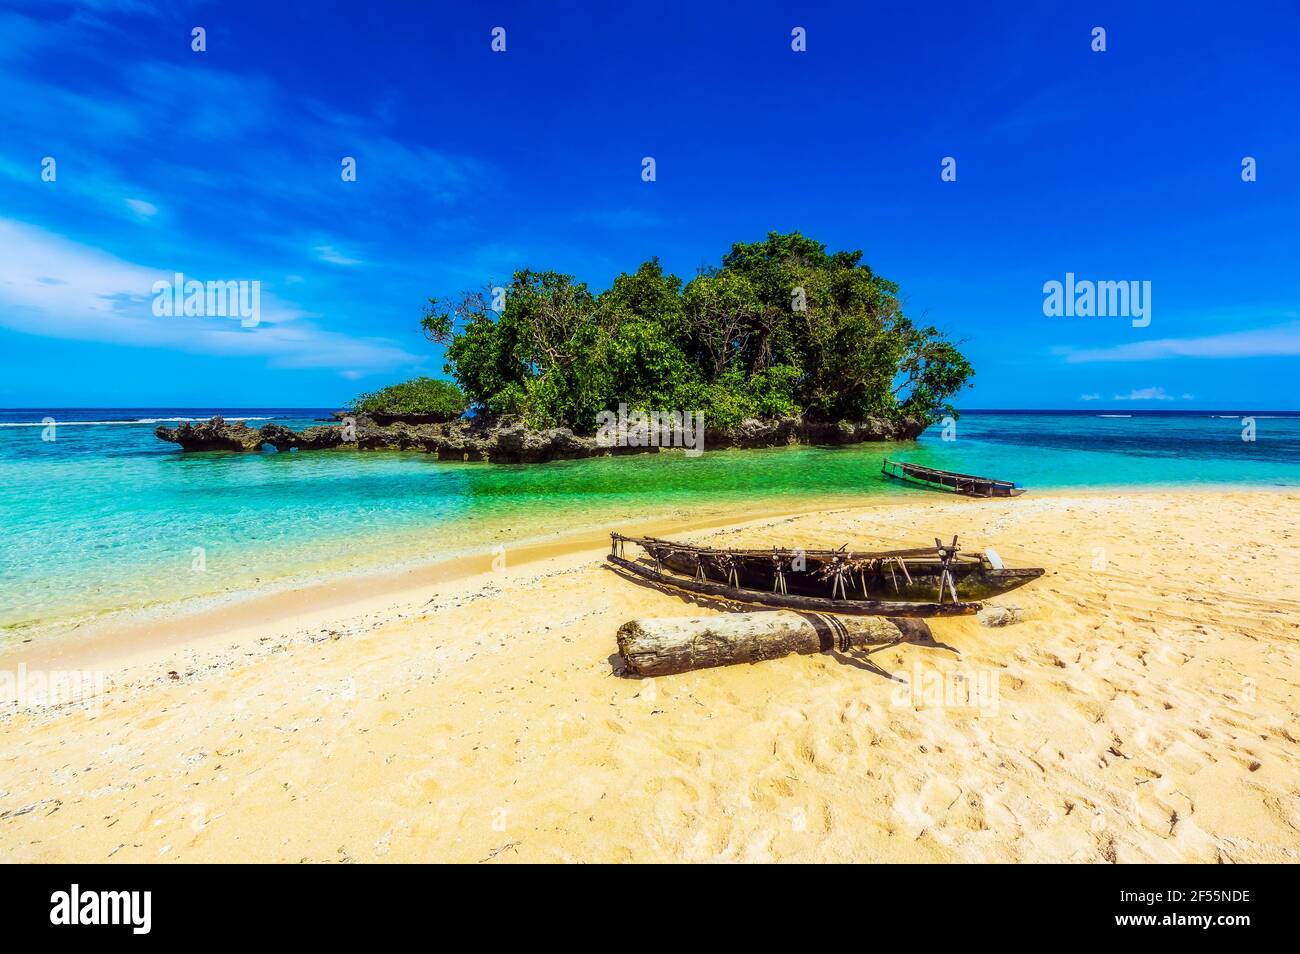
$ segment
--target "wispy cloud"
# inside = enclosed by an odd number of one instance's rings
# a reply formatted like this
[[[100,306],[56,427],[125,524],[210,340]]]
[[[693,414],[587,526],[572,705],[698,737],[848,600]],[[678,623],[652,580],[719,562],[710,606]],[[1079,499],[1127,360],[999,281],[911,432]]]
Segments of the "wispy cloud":
[[[344,111],[269,63],[231,64],[211,55],[162,60],[151,46],[132,42],[129,18],[100,16],[93,5],[59,4],[57,33],[46,22],[47,5],[32,1],[32,17],[0,10],[0,100],[6,104],[0,190],[0,330],[53,339],[86,341],[181,353],[229,356],[232,380],[257,368],[317,368],[352,379],[421,367],[429,355],[398,341],[415,322],[408,314],[429,285],[497,246],[480,212],[502,178],[491,164],[441,145],[452,140],[404,125],[380,110]],[[261,281],[261,321],[255,328],[222,318],[157,318],[152,313],[152,285],[182,270],[188,279]],[[390,282],[378,294],[362,267],[393,229],[394,209],[401,209],[404,232],[420,253],[384,246]],[[359,179],[346,183],[340,176],[342,156],[355,156]],[[43,156],[57,160],[56,181],[41,180]],[[133,0],[102,0],[98,7],[135,8]],[[480,271],[465,265],[471,287],[481,283]],[[73,69],[60,61],[72,49]],[[188,24],[177,41],[188,44]]]
[[[344,266],[350,266],[364,264],[360,259],[353,258],[344,254],[331,245],[318,245],[313,250],[320,260],[329,263]]]
[[[1080,400],[1085,401],[1094,401],[1100,399],[1100,393],[1092,392],[1094,393],[1087,393],[1080,395]]]
[[[1147,387],[1149,388],[1133,389],[1126,395],[1116,394],[1112,399],[1116,401],[1145,401],[1149,400],[1162,401],[1168,401],[1177,400],[1174,396],[1167,393],[1164,387]],[[1182,400],[1193,400],[1193,395],[1189,393],[1183,393]]]
[[[157,317],[152,314],[153,282],[173,279],[169,270],[136,264],[23,223],[0,218],[0,312],[0,326],[43,337],[81,340],[150,348],[167,348],[185,352],[264,359],[270,367],[330,369],[354,373],[384,371],[415,365],[422,360],[388,338],[354,336],[324,329],[310,321],[303,311],[265,291],[262,295],[262,322],[255,328],[244,328],[228,318]],[[219,275],[206,278],[256,280],[256,276]]]
[[[1067,363],[1150,361],[1177,358],[1244,358],[1300,355],[1300,322],[1292,322],[1264,328],[1197,337],[1169,338],[1135,342],[1104,348],[1082,349],[1067,347],[1055,349],[1054,353],[1063,357]]]
[[[68,235],[114,226],[87,214],[91,205],[114,218],[139,223],[164,209],[191,249],[258,257],[301,255],[300,237],[327,234],[344,218],[351,234],[385,233],[391,226],[391,209],[398,207],[426,233],[452,218],[448,210],[461,207],[471,220],[499,179],[492,166],[476,158],[415,142],[374,114],[351,114],[283,85],[268,72],[216,69],[203,57],[181,63],[104,54],[107,25],[88,22],[64,26],[60,42],[75,47],[98,68],[93,96],[61,71],[33,69],[0,70],[0,100],[5,102],[6,155],[0,158],[0,184],[30,202],[43,155],[58,161],[58,182],[45,183],[41,197],[76,200],[77,221],[41,221]],[[38,21],[0,12],[0,34],[17,36],[26,59],[50,55]],[[356,158],[358,181],[341,181],[342,157]],[[487,232],[461,222],[457,242]],[[17,215],[44,214],[45,207],[29,204]],[[196,148],[221,157],[220,161],[196,160]],[[326,264],[353,257],[341,251]],[[286,234],[285,221],[293,222],[295,235]],[[165,194],[155,195],[160,183],[169,186]]]

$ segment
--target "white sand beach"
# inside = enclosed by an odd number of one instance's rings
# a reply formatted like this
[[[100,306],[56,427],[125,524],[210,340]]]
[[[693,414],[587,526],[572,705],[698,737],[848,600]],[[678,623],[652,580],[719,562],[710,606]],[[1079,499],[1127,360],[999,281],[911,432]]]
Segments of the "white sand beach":
[[[654,531],[702,542],[864,547],[921,544],[956,531],[968,549],[996,548],[1009,566],[1045,566],[1045,577],[990,604],[1020,606],[1024,621],[995,629],[972,617],[931,621],[934,641],[777,660],[643,680],[617,675],[615,629],[631,618],[714,612],[607,571],[596,536],[505,552],[507,559],[414,571],[377,592],[360,585],[279,596],[199,620],[180,620],[10,647],[0,657],[5,672],[84,669],[104,674],[106,690],[92,700],[55,707],[7,702],[0,711],[0,856],[13,862],[294,861],[646,861],[1283,862],[1300,861],[1300,586],[1293,491],[1047,493],[997,502],[936,497],[706,525],[688,513]],[[924,688],[959,683],[993,689],[980,706],[952,705]]]

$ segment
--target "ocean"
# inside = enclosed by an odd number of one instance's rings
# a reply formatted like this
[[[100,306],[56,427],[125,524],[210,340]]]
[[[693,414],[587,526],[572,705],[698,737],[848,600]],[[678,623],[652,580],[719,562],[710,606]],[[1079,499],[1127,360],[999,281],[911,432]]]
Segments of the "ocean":
[[[881,478],[881,458],[889,456],[951,470],[1011,479],[1033,489],[1231,485],[1300,489],[1300,412],[1055,412],[970,411],[962,414],[951,442],[936,425],[915,443],[709,451],[694,459],[677,452],[532,465],[448,463],[419,452],[185,453],[153,436],[156,424],[223,414],[229,420],[276,421],[298,429],[330,417],[332,409],[236,408],[0,409],[0,639],[13,640],[69,628],[106,614],[291,585],[320,577],[425,561],[617,520],[645,519],[704,506],[736,514],[826,500],[845,504],[928,492]],[[1244,416],[1253,417],[1254,441],[1243,440]]]

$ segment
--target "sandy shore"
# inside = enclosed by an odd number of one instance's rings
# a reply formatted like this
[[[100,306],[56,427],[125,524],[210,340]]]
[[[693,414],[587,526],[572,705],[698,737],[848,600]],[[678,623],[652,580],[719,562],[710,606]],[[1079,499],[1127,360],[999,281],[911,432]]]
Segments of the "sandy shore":
[[[712,612],[619,578],[600,564],[605,547],[593,536],[452,569],[431,570],[381,592],[298,595],[299,604],[198,621],[165,635],[151,630],[14,647],[0,655],[0,672],[87,668],[103,675],[106,690],[85,704],[0,707],[0,857],[14,861],[926,861],[1300,861],[1300,567],[1294,523],[1300,495],[1264,492],[1041,494],[1004,502],[917,495],[906,503],[751,519],[725,526],[684,518],[678,534],[700,541],[817,546],[922,544],[958,532],[967,548],[995,547],[1008,564],[1048,567],[1044,579],[991,602],[1022,607],[1024,622],[993,629],[972,618],[933,621],[935,642],[781,660],[642,681],[615,675],[615,629],[630,617]],[[933,686],[980,686],[981,705],[954,704]]]

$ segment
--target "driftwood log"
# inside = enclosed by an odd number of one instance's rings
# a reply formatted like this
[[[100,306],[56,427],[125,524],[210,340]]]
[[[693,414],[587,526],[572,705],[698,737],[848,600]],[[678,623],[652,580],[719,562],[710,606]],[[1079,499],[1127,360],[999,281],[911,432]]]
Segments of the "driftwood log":
[[[863,644],[896,642],[919,634],[917,629],[928,629],[920,620],[897,621],[879,617],[841,618],[817,614],[776,611],[700,617],[682,617],[634,620],[621,625],[617,633],[617,643],[627,671],[633,675],[654,676],[674,674],[701,668],[778,658],[794,653],[805,654],[843,650]]]

